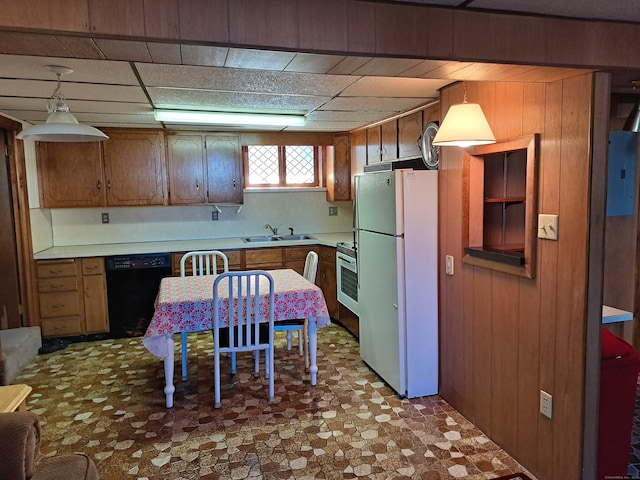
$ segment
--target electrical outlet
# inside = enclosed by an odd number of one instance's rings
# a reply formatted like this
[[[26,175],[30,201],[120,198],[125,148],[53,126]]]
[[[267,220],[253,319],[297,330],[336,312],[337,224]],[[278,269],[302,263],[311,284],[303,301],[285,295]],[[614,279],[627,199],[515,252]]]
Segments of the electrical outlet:
[[[103,224],[107,224],[110,222],[109,217],[109,213],[105,212],[101,214],[102,222]]]
[[[446,255],[445,260],[445,271],[447,275],[454,275],[454,257],[450,255]]]
[[[214,210],[213,212],[212,210],[212,221],[218,221],[219,219],[219,212]]]
[[[540,413],[549,418],[550,420],[552,417],[552,396],[548,393],[543,390],[540,390]]]
[[[338,207],[334,206],[330,206],[329,209],[329,216],[337,216],[338,214]]]

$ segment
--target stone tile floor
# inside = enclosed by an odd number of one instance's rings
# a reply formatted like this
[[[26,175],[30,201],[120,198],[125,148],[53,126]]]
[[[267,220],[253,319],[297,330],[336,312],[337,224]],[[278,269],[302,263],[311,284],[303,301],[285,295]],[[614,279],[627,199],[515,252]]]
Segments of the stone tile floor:
[[[355,339],[342,327],[334,325],[320,330],[318,354],[319,378],[317,387],[311,387],[301,357],[285,348],[284,335],[278,336],[276,354],[275,401],[268,403],[265,378],[254,379],[243,355],[238,357],[238,375],[223,377],[222,409],[213,409],[212,341],[210,333],[191,334],[189,341],[189,380],[176,382],[175,407],[167,410],[164,405],[162,361],[146,351],[139,337],[72,344],[64,350],[39,356],[15,381],[33,386],[27,407],[41,416],[43,430],[41,451],[44,456],[82,451],[94,458],[103,480],[134,479],[386,479],[488,479],[521,471],[536,479],[438,396],[401,400],[361,361]]]

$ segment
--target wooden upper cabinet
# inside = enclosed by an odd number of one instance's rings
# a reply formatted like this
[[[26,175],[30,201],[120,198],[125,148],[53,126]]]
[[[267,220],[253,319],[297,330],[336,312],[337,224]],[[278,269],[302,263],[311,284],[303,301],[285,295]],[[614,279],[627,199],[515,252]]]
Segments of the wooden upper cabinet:
[[[94,207],[105,205],[105,188],[101,151],[101,146],[99,142],[61,143],[37,142],[37,158],[41,208]]]
[[[242,160],[239,135],[207,135],[205,139],[207,178],[207,199],[208,203],[231,204],[243,204],[243,183]]]
[[[396,120],[382,124],[380,127],[381,131],[381,161],[392,161],[398,159],[398,124]]]
[[[373,164],[377,163],[381,161],[381,134],[380,125],[375,127],[371,127],[366,130],[366,137],[367,165]]]
[[[334,137],[333,151],[329,150],[327,157],[326,168],[327,201],[349,201],[351,198],[350,157],[349,134],[336,134]]]
[[[398,136],[397,125],[397,121],[393,120],[374,127],[367,128],[367,164],[373,164],[380,162],[392,161],[398,158],[398,144],[397,140]]]
[[[111,206],[165,205],[167,201],[165,194],[166,177],[164,165],[165,164],[163,142],[163,134],[151,132],[128,133],[110,132],[110,139],[105,142],[103,147],[104,151],[105,175],[107,184],[107,203]]]
[[[412,114],[402,117],[398,119],[398,158],[401,159],[420,157],[421,153],[419,146],[419,141],[422,134],[423,126],[423,111],[419,111]]]
[[[205,157],[204,138],[200,135],[167,135],[168,172],[170,199],[170,205],[202,204],[206,202],[206,178]]]

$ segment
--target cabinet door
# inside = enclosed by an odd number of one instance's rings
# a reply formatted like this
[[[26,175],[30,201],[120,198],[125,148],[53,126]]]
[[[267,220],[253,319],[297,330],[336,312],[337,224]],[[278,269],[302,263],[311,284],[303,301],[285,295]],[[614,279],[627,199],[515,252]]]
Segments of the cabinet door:
[[[335,256],[336,250],[335,248],[320,246],[320,258],[319,271],[317,283],[323,291],[323,292],[330,316],[333,318],[339,318],[340,311],[337,299],[336,270],[336,260]]]
[[[108,332],[109,328],[106,286],[106,280],[104,266],[104,259],[101,257],[81,258],[81,266],[83,286],[84,308],[85,330],[86,334]]]
[[[235,135],[211,135],[206,137],[207,192],[207,199],[209,203],[232,204],[243,204],[243,186],[242,159],[239,136]]]
[[[110,133],[110,139],[104,143],[104,153],[105,173],[107,185],[107,204],[113,206],[160,205],[166,204],[165,192],[166,178],[164,164],[162,133],[119,133]]]
[[[83,280],[84,308],[85,324],[85,329],[87,334],[96,333],[108,332],[109,330],[105,275],[84,275]]]
[[[199,135],[168,135],[167,140],[167,153],[169,189],[169,204],[174,205],[201,204],[206,201],[205,189],[204,138]]]
[[[104,206],[106,202],[105,195],[101,146],[99,142],[59,143],[37,142],[37,159],[41,204],[41,208],[95,207]]]
[[[245,250],[245,266],[247,270],[258,269],[278,269],[283,267],[283,252],[282,248],[261,248],[263,249]]]
[[[376,126],[367,129],[367,164],[374,164],[380,162],[382,157],[381,134],[381,130],[380,126]]]
[[[326,167],[327,171],[326,179],[327,191],[327,201],[349,201],[351,197],[350,162],[349,134],[335,134],[333,142],[333,155],[327,155],[327,163]]]
[[[361,130],[352,134],[350,140],[350,149],[351,157],[350,155],[351,178],[351,196],[350,200],[354,200],[355,189],[354,186],[354,176],[364,172],[364,168],[367,163],[366,130]]]
[[[397,139],[398,135],[397,126],[397,121],[394,120],[383,124],[380,126],[381,132],[381,161],[392,161],[398,159],[398,144]]]
[[[422,132],[422,126],[423,122],[422,115],[422,111],[419,111],[398,119],[398,158],[413,158],[422,156],[419,147],[419,142]]]

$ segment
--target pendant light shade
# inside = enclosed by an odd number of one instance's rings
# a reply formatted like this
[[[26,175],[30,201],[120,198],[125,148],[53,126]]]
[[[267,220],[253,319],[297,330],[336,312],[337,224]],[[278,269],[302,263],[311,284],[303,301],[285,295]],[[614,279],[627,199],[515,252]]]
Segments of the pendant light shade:
[[[623,127],[623,130],[637,133],[640,132],[640,102],[636,102],[636,103],[629,115]]]
[[[467,103],[465,94],[465,101],[461,104],[452,105],[449,109],[432,143],[436,146],[450,146],[467,147],[475,145],[483,145],[496,143],[496,139],[479,104]]]
[[[108,139],[108,136],[96,128],[86,125],[79,124],[76,118],[70,113],[64,97],[61,91],[61,75],[70,73],[74,70],[61,66],[49,65],[47,69],[55,73],[58,78],[58,85],[48,103],[48,109],[49,115],[45,124],[34,125],[25,129],[17,135],[17,139],[26,140],[52,142],[81,142],[102,141]]]

